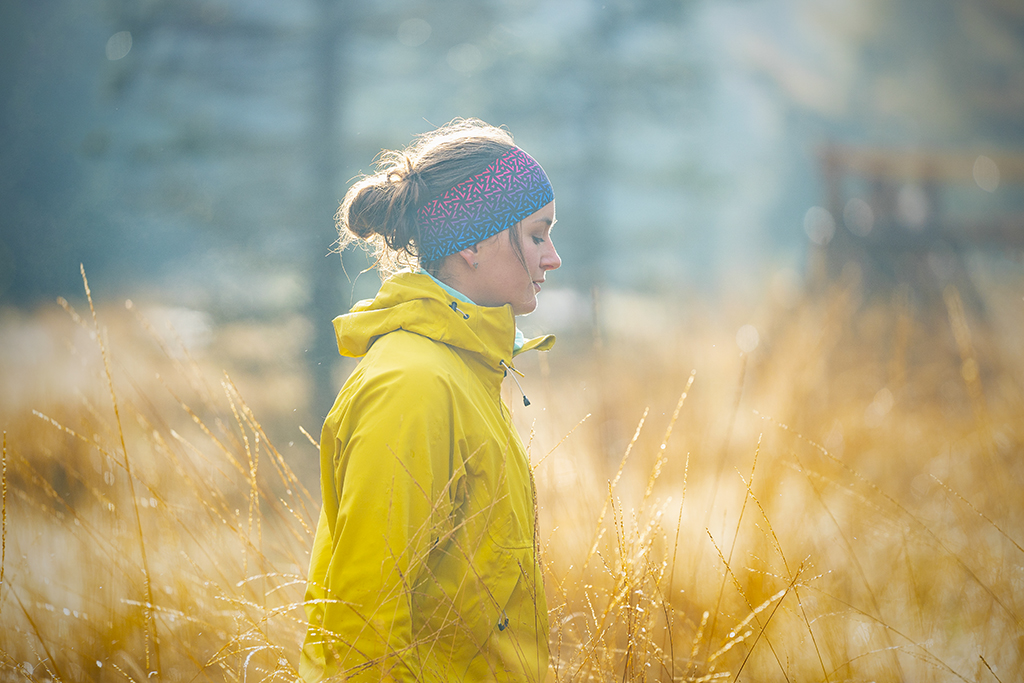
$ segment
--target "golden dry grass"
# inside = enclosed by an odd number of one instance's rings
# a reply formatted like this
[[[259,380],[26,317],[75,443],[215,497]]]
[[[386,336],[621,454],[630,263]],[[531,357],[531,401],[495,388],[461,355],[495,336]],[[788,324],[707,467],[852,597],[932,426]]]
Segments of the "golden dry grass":
[[[728,313],[688,314],[685,324],[661,326],[655,340],[609,334],[598,345],[567,338],[549,354],[521,361],[533,406],[515,414],[535,465],[552,633],[552,680],[1014,681],[1024,672],[1024,514],[1020,493],[1024,479],[1024,356],[1018,343],[1022,288],[994,288],[987,318],[978,318],[950,288],[938,307],[915,306],[906,291],[884,301],[860,302],[854,282],[793,308],[767,306],[755,316],[762,342],[748,357],[739,353]],[[123,342],[146,325],[138,311],[78,311],[46,322],[51,372],[66,378],[67,391],[9,391],[3,406],[3,551],[0,590],[0,678],[7,680],[293,680],[304,624],[301,602],[312,531],[318,509],[313,445],[301,442],[282,457],[249,407],[267,399],[242,394],[229,377],[214,371],[215,359],[193,359],[172,344]],[[7,362],[5,384],[32,382]]]

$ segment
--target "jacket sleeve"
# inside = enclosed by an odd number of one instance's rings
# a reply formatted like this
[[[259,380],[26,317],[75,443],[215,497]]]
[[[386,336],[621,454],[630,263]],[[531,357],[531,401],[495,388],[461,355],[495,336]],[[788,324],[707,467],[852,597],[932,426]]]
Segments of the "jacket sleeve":
[[[450,513],[449,484],[452,447],[451,429],[452,411],[450,394],[439,377],[406,368],[402,373],[375,377],[355,394],[330,435],[326,426],[321,441],[324,505],[316,552],[330,553],[323,581],[322,635],[326,674],[341,672],[354,681],[420,680],[420,661],[411,597],[422,576],[439,522]]]

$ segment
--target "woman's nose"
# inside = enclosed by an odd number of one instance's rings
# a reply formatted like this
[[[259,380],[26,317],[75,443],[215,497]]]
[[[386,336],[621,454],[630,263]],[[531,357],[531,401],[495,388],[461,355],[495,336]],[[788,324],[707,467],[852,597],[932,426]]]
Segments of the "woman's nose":
[[[548,247],[542,256],[541,262],[541,266],[544,271],[558,269],[561,264],[561,260],[555,248],[553,241],[549,238],[547,243]]]

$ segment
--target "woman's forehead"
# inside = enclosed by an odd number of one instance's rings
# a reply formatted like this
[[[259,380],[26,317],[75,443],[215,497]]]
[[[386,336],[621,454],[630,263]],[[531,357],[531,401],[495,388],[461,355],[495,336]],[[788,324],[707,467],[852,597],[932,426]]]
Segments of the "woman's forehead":
[[[549,204],[523,219],[523,222],[531,225],[536,224],[551,226],[556,222],[554,202],[549,203]]]

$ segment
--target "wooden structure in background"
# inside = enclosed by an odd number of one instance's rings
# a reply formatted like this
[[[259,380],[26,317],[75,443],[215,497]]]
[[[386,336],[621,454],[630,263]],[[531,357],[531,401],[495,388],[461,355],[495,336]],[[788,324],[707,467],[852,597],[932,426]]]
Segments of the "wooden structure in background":
[[[846,300],[855,308],[879,303],[890,314],[875,318],[875,331],[850,327],[846,338],[857,353],[832,352],[832,372],[848,372],[847,357],[863,359],[865,348],[872,350],[888,375],[887,387],[900,394],[911,365],[916,366],[918,400],[923,386],[942,395],[949,409],[984,412],[984,386],[994,386],[994,379],[1004,366],[989,312],[968,271],[968,256],[979,251],[1008,253],[1018,259],[1024,252],[1024,155],[893,150],[831,145],[821,151],[820,166],[825,189],[824,208],[810,211],[805,226],[812,241],[807,281],[811,292],[823,293],[835,282],[854,297]]]
[[[830,240],[812,248],[809,272],[811,283],[820,285],[837,278],[844,268],[859,267],[866,295],[888,291],[900,285],[909,286],[923,305],[940,297],[949,283],[959,288],[969,308],[978,309],[982,305],[966,275],[964,257],[968,251],[983,249],[1018,251],[1024,248],[1024,210],[1006,210],[994,196],[981,188],[985,171],[993,166],[981,156],[994,162],[998,190],[1024,191],[1024,154],[901,150],[856,147],[831,144],[821,150],[820,166],[825,188],[825,206],[835,221],[835,230]],[[950,211],[950,192],[980,192],[977,203],[982,209],[976,214]],[[857,226],[850,201],[860,198],[870,209],[870,221]],[[978,180],[977,164],[981,163],[982,181]]]

